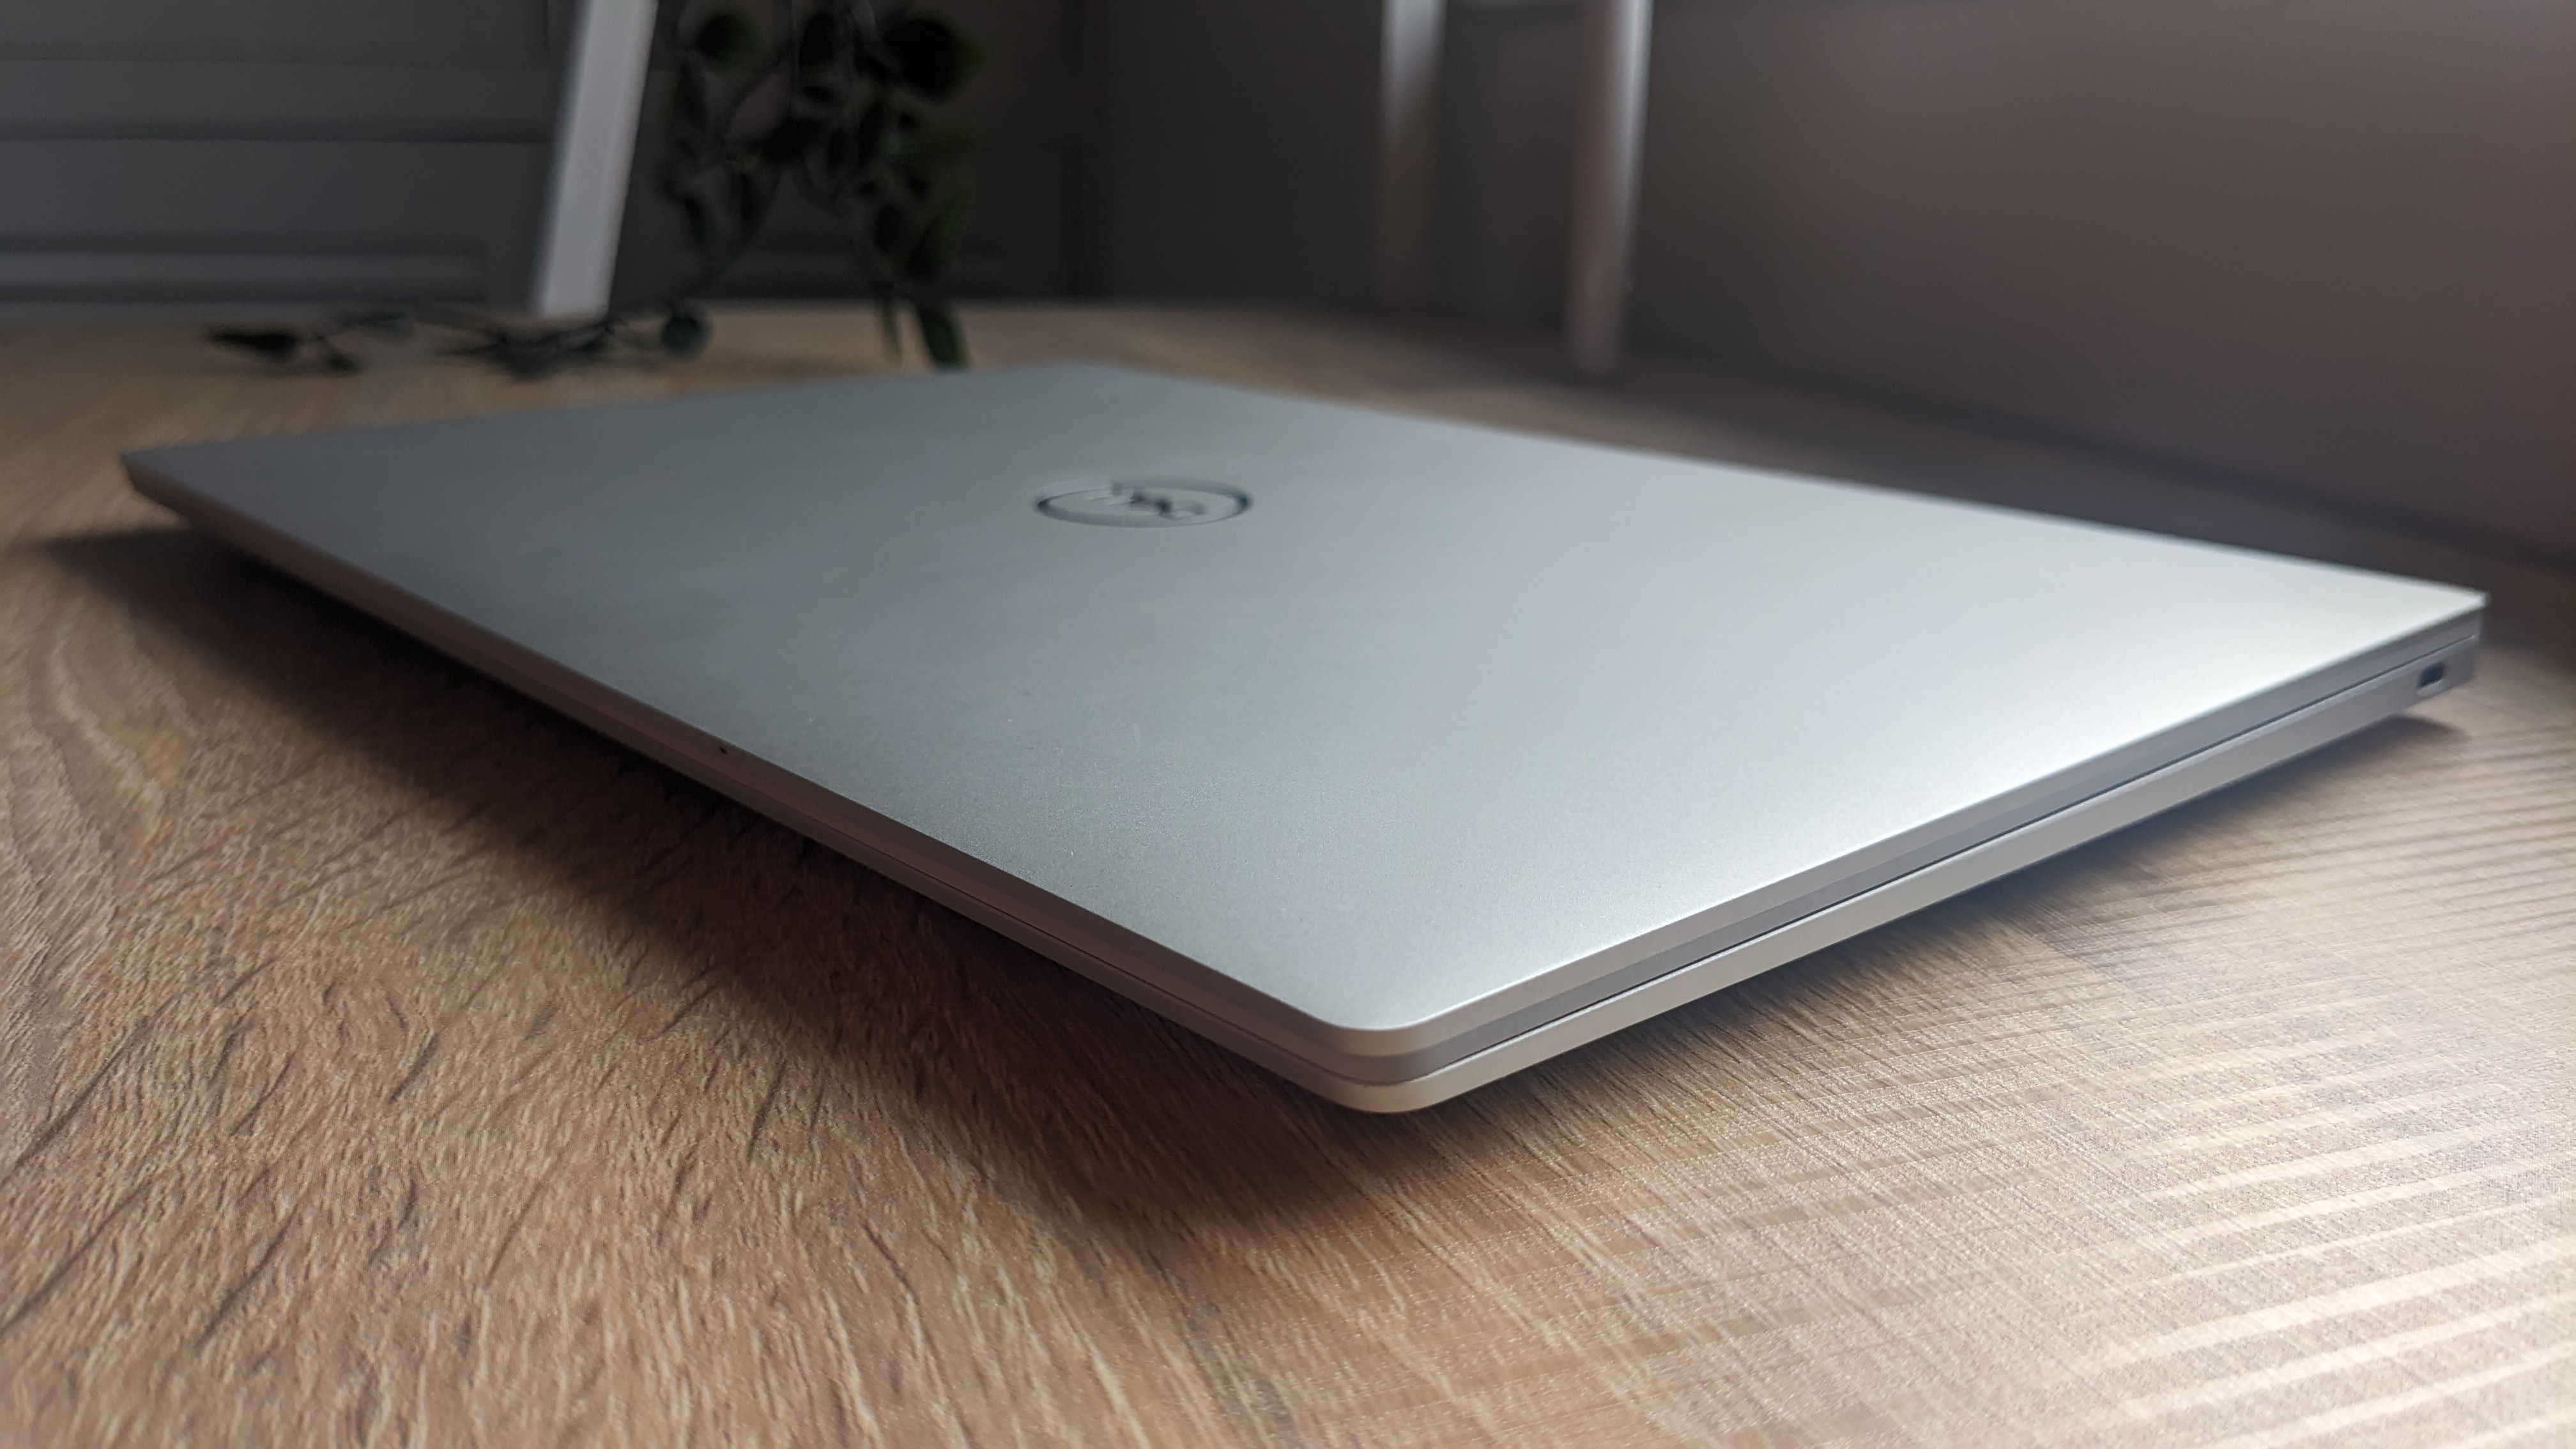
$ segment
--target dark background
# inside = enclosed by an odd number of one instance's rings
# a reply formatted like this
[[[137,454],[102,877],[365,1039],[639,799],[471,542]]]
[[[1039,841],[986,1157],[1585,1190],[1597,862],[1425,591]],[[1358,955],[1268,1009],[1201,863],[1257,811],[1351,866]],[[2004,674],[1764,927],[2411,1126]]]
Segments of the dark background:
[[[1663,0],[1656,23],[1634,328],[1645,347],[2189,462],[2261,486],[2313,493],[2562,561],[2576,560],[2576,5],[2551,0]],[[0,310],[440,298],[511,303],[524,296],[570,5],[563,0],[0,0]],[[1372,303],[1379,6],[1360,0],[951,0],[943,6],[994,54],[961,108],[984,142],[962,286],[985,296]],[[1432,273],[1437,311],[1550,326],[1561,287],[1576,11],[1570,0],[1455,0],[1449,5]],[[727,284],[740,295],[825,296],[849,285],[827,234],[790,214]],[[644,294],[683,265],[677,227],[642,186],[630,206],[619,289]]]

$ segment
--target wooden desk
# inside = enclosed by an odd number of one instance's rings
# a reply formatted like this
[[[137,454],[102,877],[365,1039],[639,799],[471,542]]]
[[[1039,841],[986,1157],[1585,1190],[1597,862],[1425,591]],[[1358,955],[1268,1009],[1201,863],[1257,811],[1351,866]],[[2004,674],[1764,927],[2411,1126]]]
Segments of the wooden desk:
[[[1559,384],[1537,339],[1286,314],[1057,309],[979,311],[973,335],[986,361],[1080,354],[2060,507],[2438,574],[2495,589],[2502,636],[2477,684],[2297,764],[1425,1114],[1380,1120],[1335,1109],[183,529],[127,493],[113,455],[138,444],[746,385],[873,365],[872,328],[847,312],[734,313],[700,364],[620,367],[529,385],[426,359],[347,376],[271,374],[161,322],[0,325],[0,1331],[0,1439],[13,1443],[1738,1443],[2562,1443],[2575,1434],[2570,1095],[2576,1028],[2576,587],[2562,574],[2121,464],[1665,365],[1614,391]]]

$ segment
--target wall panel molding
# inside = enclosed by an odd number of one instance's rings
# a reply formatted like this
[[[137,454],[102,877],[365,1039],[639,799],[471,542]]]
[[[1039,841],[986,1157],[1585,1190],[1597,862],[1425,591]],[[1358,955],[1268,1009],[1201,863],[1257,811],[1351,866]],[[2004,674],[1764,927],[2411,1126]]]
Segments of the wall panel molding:
[[[220,7],[177,0],[95,0],[49,7],[9,0],[0,16],[0,250],[0,301],[35,305],[246,300],[311,302],[426,301],[515,304],[524,293],[553,123],[563,0],[240,0]]]

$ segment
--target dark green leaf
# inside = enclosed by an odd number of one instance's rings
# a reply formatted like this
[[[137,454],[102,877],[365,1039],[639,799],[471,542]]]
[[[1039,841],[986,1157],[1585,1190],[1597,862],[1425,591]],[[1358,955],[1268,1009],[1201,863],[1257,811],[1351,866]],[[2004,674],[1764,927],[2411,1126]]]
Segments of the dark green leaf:
[[[857,127],[850,125],[839,125],[831,128],[824,138],[820,151],[820,168],[830,190],[838,191],[845,188],[858,170]]]
[[[888,294],[895,281],[886,258],[875,247],[867,231],[856,218],[844,214],[841,236],[859,273],[864,291],[882,298]]]
[[[951,130],[925,130],[906,139],[898,154],[897,170],[916,196],[926,197],[938,190],[941,182],[952,169],[972,152],[975,143],[970,133]]]
[[[759,152],[762,160],[772,165],[790,165],[800,160],[821,135],[822,126],[813,116],[791,112],[782,117],[760,143]]]
[[[668,147],[656,171],[656,184],[662,195],[677,204],[681,196],[690,190],[693,182],[703,167],[702,159],[684,154],[675,139]]]
[[[942,370],[965,368],[968,361],[962,327],[952,308],[944,301],[921,300],[914,304],[915,317],[921,333],[925,350],[934,364]]]
[[[909,257],[919,228],[917,220],[906,207],[890,203],[879,207],[869,231],[869,238],[878,253],[891,260]]]
[[[292,358],[300,351],[307,339],[305,334],[283,329],[253,329],[216,327],[208,329],[206,336],[210,341],[250,352],[275,361],[284,361]]]
[[[760,42],[757,31],[750,19],[739,11],[728,8],[717,11],[701,24],[690,44],[691,51],[719,70],[730,71],[749,64],[757,54]]]
[[[879,98],[871,103],[859,119],[854,133],[855,155],[853,161],[853,171],[864,171],[880,163],[885,155],[895,112],[883,99]]]
[[[683,192],[674,198],[684,216],[693,248],[703,253],[714,245],[716,238],[716,225],[711,211],[703,198],[693,193]]]
[[[795,59],[799,72],[809,76],[838,70],[849,53],[853,39],[846,17],[837,7],[826,5],[812,13],[800,28]]]
[[[735,168],[728,173],[733,219],[742,238],[747,240],[758,232],[766,217],[774,190],[767,177],[744,168]]]
[[[958,193],[948,196],[931,215],[921,229],[920,235],[905,260],[904,271],[907,277],[917,282],[934,283],[942,279],[962,244],[967,206],[965,194]]]
[[[868,85],[876,87],[889,87],[901,84],[900,64],[894,54],[886,49],[879,37],[863,36],[854,44],[849,63],[851,73]]]
[[[882,34],[882,44],[893,60],[900,83],[935,101],[952,97],[983,62],[982,51],[942,18],[908,10],[891,19]]]
[[[701,138],[710,122],[708,102],[702,73],[695,65],[682,64],[675,79],[670,106],[670,127],[674,146],[683,148],[691,155],[702,153]]]
[[[902,355],[900,316],[896,299],[890,295],[884,295],[878,299],[878,313],[883,345],[889,357],[899,359]]]

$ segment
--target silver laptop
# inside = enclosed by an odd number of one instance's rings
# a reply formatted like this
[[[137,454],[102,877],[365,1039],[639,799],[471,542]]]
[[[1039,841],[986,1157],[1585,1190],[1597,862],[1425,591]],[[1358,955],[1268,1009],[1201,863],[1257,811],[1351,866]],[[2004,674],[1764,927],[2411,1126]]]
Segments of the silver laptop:
[[[2346,735],[2470,676],[2483,599],[2450,587],[1846,484],[1506,433],[1093,366],[873,380],[132,453],[135,486],[216,535],[1334,1100],[1368,1110],[1410,1110],[1448,1098]]]

